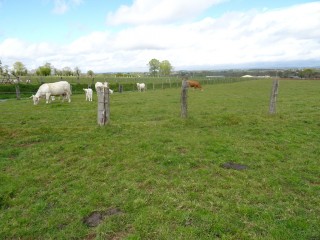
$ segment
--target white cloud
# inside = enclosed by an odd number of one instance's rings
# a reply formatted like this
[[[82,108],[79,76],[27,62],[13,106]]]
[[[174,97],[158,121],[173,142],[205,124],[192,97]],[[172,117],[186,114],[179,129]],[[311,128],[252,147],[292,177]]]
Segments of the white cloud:
[[[150,59],[169,60],[177,70],[188,66],[215,66],[223,64],[234,64],[273,61],[316,60],[320,61],[320,1],[276,10],[227,13],[218,19],[208,17],[192,23],[186,22],[178,24],[143,24],[124,29],[117,32],[103,31],[98,31],[82,37],[67,45],[59,46],[43,43],[38,44],[28,43],[18,39],[7,39],[0,43],[0,54],[3,65],[11,65],[16,61],[23,60],[28,69],[36,68],[48,61],[57,68],[78,66],[84,72],[90,69],[96,72],[113,71],[148,71],[147,64]]]
[[[54,5],[53,12],[53,13],[58,14],[63,14],[69,10],[70,8],[71,7],[79,5],[84,1],[82,0],[53,0]]]
[[[115,12],[108,13],[107,20],[107,24],[113,25],[130,24],[128,25],[148,24],[152,24],[169,23],[173,21],[187,20],[191,20],[198,16],[198,14],[202,12],[212,6],[225,1],[226,0],[190,0],[192,1],[178,0],[173,1],[171,0],[135,0],[131,6],[123,5]]]

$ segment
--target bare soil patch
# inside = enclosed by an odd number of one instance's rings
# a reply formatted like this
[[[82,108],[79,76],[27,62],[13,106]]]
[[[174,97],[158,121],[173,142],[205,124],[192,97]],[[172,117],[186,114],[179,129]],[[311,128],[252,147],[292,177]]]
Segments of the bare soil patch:
[[[220,166],[223,168],[229,169],[240,170],[244,170],[248,168],[248,166],[244,165],[231,162],[227,163],[225,163]]]
[[[89,216],[83,218],[83,223],[89,227],[95,227],[99,225],[106,217],[114,215],[122,214],[122,211],[119,209],[115,208],[111,208],[105,211],[94,211],[88,215]]]

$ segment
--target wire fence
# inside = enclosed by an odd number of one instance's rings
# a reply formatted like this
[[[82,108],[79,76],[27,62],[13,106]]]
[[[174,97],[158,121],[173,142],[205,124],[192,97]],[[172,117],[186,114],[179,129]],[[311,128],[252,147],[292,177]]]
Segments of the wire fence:
[[[154,90],[161,90],[171,88],[181,88],[182,80],[180,77],[171,77],[149,78],[144,78],[134,77],[132,78],[120,78],[90,79],[86,78],[77,80],[73,78],[67,79],[63,79],[71,83],[72,89],[72,94],[84,94],[83,88],[90,88],[94,89],[95,82],[100,81],[105,81],[109,83],[109,88],[116,92],[127,92],[138,91],[136,83],[145,83],[147,91]],[[29,97],[33,94],[35,94],[37,90],[42,83],[54,82],[55,78],[44,78],[40,81],[34,82],[35,80],[31,80],[31,83],[26,83],[21,80],[22,82],[14,84],[0,84],[0,99],[15,98],[16,96],[16,86],[19,86],[19,92],[21,97],[24,98]],[[198,77],[192,79],[199,81],[203,86],[207,85],[218,84],[223,84],[239,82],[244,81],[255,80],[257,79],[239,78],[229,78],[221,77],[223,78],[205,77]]]
[[[85,104],[84,92],[82,92],[83,96],[75,96],[75,101],[79,103],[76,108],[66,102],[63,104],[57,100],[49,106],[39,106],[35,112],[32,100],[23,97],[20,101],[13,99],[4,99],[0,100],[0,105],[5,103],[6,101],[17,102],[17,104],[10,104],[10,108],[1,107],[0,127],[11,126],[20,129],[39,129],[43,128],[58,129],[86,129],[93,126],[99,127],[96,123],[97,109],[97,99],[92,103]],[[241,113],[240,116],[245,113],[252,114],[257,114],[250,109],[256,109],[263,114],[268,114],[269,98],[269,89],[266,89],[264,96],[259,97],[247,95],[229,95],[225,104],[221,103],[215,108],[223,109],[224,114],[234,114]],[[299,113],[295,114],[297,109],[305,111],[309,111],[314,118],[319,116],[320,105],[316,102],[307,99],[297,98],[283,98],[276,103],[282,111],[286,111],[287,114],[294,114],[298,117]],[[131,122],[123,121],[112,116],[111,119],[111,125],[117,127],[117,126],[121,127],[129,125],[132,126],[136,124],[136,122]],[[217,81],[214,82],[206,79],[202,82],[205,86],[207,84],[217,84]],[[56,124],[57,119],[63,119],[63,125]],[[232,83],[236,81],[222,81],[219,83]],[[147,121],[143,124],[156,124],[152,121]],[[126,91],[124,94],[132,95],[132,91]],[[123,99],[120,94],[117,93],[118,99]],[[305,107],[311,101],[312,105]],[[86,125],[83,124],[83,119],[85,119]],[[171,83],[171,87],[177,87]],[[28,105],[26,105],[26,101],[30,101]],[[164,88],[155,88],[155,90],[162,89]],[[67,111],[68,109],[72,109],[72,111]],[[170,84],[168,81],[166,84]],[[162,84],[157,86],[162,86]],[[177,111],[177,116],[179,115]]]

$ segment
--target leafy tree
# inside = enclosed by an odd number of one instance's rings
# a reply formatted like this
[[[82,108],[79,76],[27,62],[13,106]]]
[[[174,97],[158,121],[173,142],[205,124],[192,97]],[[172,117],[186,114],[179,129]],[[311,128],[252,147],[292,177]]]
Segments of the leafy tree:
[[[299,76],[302,78],[311,78],[315,76],[316,75],[316,71],[312,69],[303,69],[303,70],[299,72]]]
[[[92,78],[93,78],[94,74],[95,73],[91,70],[88,70],[87,73],[88,76]]]
[[[27,74],[27,70],[25,66],[22,62],[16,61],[18,62],[15,62],[13,66],[13,70],[10,72],[15,76],[22,76]]]
[[[167,60],[163,60],[160,64],[160,74],[166,76],[170,75],[173,68],[169,61]]]
[[[73,72],[70,67],[64,67],[62,70],[62,74],[65,76],[73,76]]]
[[[74,70],[74,74],[79,78],[81,74],[81,69],[80,71],[79,67],[75,67]]]
[[[44,66],[40,66],[36,71],[36,74],[39,76],[47,76],[51,75],[52,68],[50,63],[46,63]]]
[[[159,74],[160,68],[160,61],[156,59],[151,59],[153,60],[150,60],[148,64],[149,66],[149,72],[152,74],[150,75],[156,76],[157,74],[158,72]]]
[[[0,61],[0,75],[4,74],[3,73],[2,64],[1,59]]]
[[[54,71],[54,75],[58,76],[62,76],[63,75],[62,70],[60,70],[56,68],[54,68],[53,71]]]

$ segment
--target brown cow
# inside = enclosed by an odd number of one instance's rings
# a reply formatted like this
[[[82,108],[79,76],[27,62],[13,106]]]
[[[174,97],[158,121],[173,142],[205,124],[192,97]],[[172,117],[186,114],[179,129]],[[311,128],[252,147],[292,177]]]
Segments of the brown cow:
[[[188,86],[193,88],[194,89],[199,88],[202,92],[203,90],[203,88],[202,88],[200,83],[198,81],[192,80],[187,80]]]

